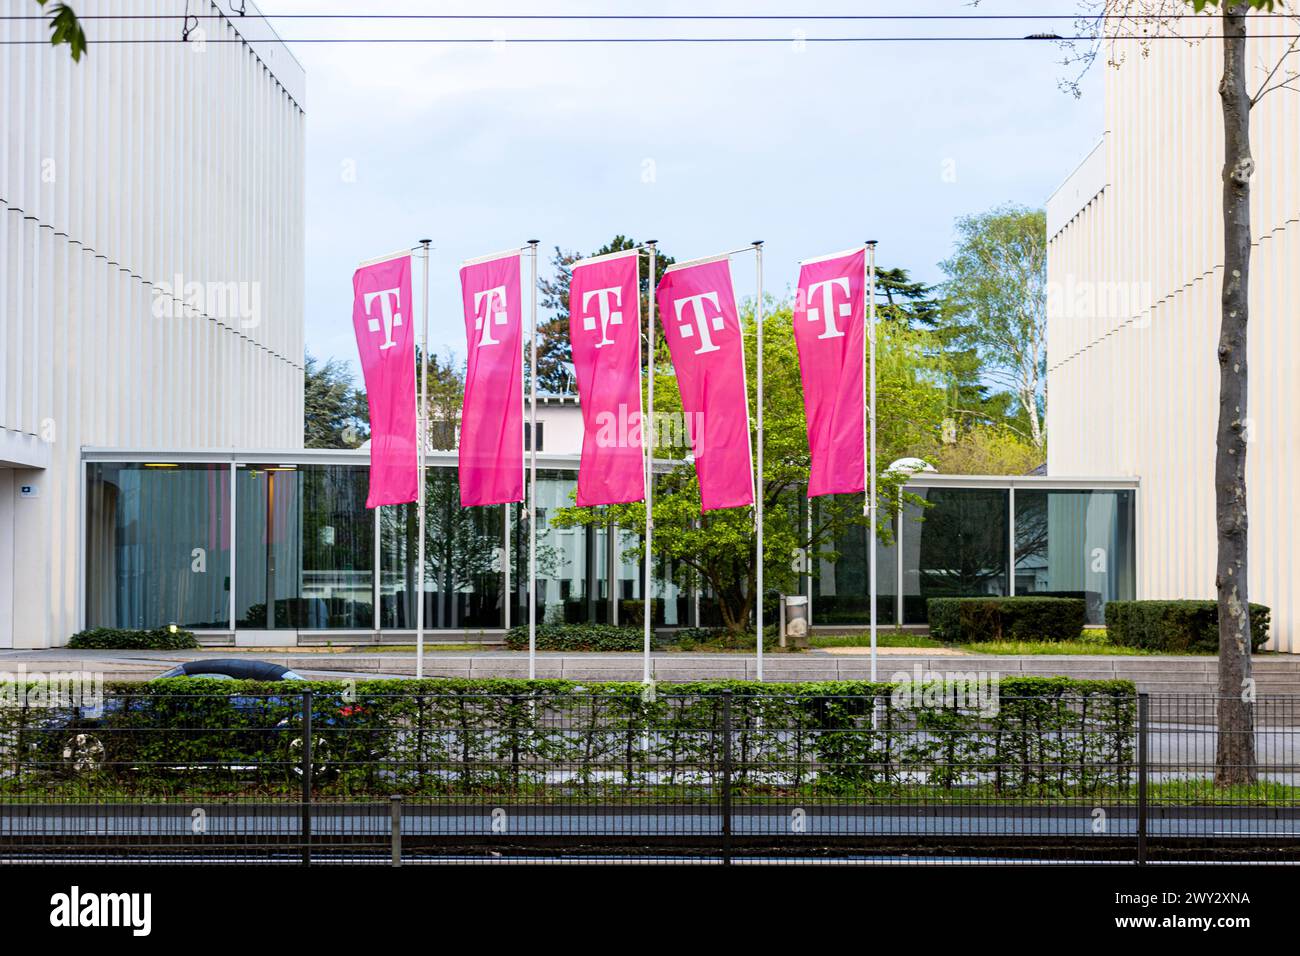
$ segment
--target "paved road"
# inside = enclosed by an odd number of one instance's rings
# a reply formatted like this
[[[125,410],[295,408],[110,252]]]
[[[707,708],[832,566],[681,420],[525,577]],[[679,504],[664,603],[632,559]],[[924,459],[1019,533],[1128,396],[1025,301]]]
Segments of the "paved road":
[[[1053,837],[1134,836],[1138,822],[1131,808],[1072,808],[948,808],[909,812],[887,809],[794,807],[768,808],[736,807],[731,817],[734,836],[927,837]],[[0,807],[0,853],[8,839],[38,837],[57,844],[63,837],[79,841],[97,838],[135,839],[182,838],[195,844],[232,838],[272,841],[300,835],[301,815],[297,807],[204,807],[193,806],[128,808],[123,813],[81,812],[58,806]],[[540,837],[712,837],[722,834],[722,813],[708,808],[681,809],[600,807],[574,811],[486,804],[479,808],[404,807],[401,826],[404,838],[425,836],[479,838]],[[1300,812],[1240,811],[1221,808],[1152,810],[1147,831],[1153,837],[1220,838],[1300,838]],[[315,808],[310,828],[316,837],[350,837],[384,841],[391,833],[389,805],[377,804],[370,808]]]
[[[414,672],[413,652],[368,652],[361,648],[343,650],[303,649],[248,650],[229,647],[211,647],[198,651],[75,651],[60,649],[0,651],[0,672],[78,670],[100,673],[111,679],[151,679],[181,660],[248,655],[290,666],[307,676],[340,678],[410,677]],[[1217,686],[1214,657],[1198,656],[1141,657],[1068,655],[1056,656],[943,655],[921,650],[894,649],[878,662],[881,679],[917,672],[944,675],[975,672],[990,675],[1060,675],[1078,678],[1131,679],[1146,693],[1214,694]],[[796,654],[769,654],[765,659],[765,679],[775,682],[806,680],[865,680],[871,675],[868,657],[815,650]],[[642,655],[631,653],[542,653],[537,656],[538,677],[580,680],[640,680]],[[439,651],[431,649],[426,652],[425,672],[429,677],[490,678],[527,677],[527,654],[505,650]],[[736,654],[653,653],[652,666],[657,680],[680,681],[714,678],[753,679],[756,675],[753,655]],[[1300,694],[1300,655],[1266,655],[1257,657],[1253,665],[1260,695]]]

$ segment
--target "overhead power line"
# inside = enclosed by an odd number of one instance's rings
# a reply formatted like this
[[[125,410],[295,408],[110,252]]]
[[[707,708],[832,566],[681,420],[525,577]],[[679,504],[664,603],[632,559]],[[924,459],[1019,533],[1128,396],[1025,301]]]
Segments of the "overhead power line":
[[[516,44],[521,45],[593,44],[736,44],[847,43],[912,43],[935,42],[943,43],[984,42],[996,43],[1053,40],[1065,42],[1092,42],[1098,38],[1087,35],[1046,36],[1039,34],[992,36],[950,35],[806,37],[577,37],[484,37],[462,38],[432,37],[276,37],[281,43],[320,44],[413,44],[468,45]],[[106,38],[89,40],[92,45],[144,45],[194,42],[178,36],[153,38]],[[1198,34],[1192,37],[1166,35],[1111,37],[1107,40],[1145,42],[1166,39],[1184,41],[1226,38],[1223,34]],[[48,39],[22,39],[18,40],[0,40],[0,45],[49,45]],[[1252,34],[1252,39],[1300,39],[1300,33]],[[243,37],[207,37],[205,43],[247,43]]]
[[[297,13],[283,14],[263,12],[244,19],[283,20],[408,20],[453,21],[712,21],[720,22],[805,21],[1056,21],[1082,22],[1201,19],[1210,20],[1205,14],[1189,13],[1147,14],[872,14],[678,14],[666,13],[644,14],[559,14],[333,13]],[[187,18],[185,14],[87,14],[77,16],[81,20],[179,20]],[[237,10],[227,14],[188,14],[189,19],[226,19],[243,16]],[[1258,18],[1297,16],[1286,11],[1253,11],[1250,16]],[[0,20],[45,20],[48,16],[40,14],[0,16]]]

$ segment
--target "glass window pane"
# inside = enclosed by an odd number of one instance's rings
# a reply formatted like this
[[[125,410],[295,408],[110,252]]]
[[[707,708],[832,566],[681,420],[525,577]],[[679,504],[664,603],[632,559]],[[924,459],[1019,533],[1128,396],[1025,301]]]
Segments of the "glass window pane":
[[[970,597],[1008,594],[1009,496],[1006,489],[956,488],[909,489],[929,502],[928,508],[910,503],[904,508],[901,530],[903,562],[904,623],[926,623],[926,600],[933,597]]]
[[[187,629],[229,629],[230,501],[230,466],[217,464],[117,463],[91,463],[87,465],[87,574],[87,627],[152,628],[174,623]]]
[[[429,629],[473,629],[501,627],[503,623],[501,553],[503,542],[503,510],[501,506],[460,507],[458,476],[454,469],[429,467],[426,474],[425,585],[425,627]],[[416,629],[417,553],[418,516],[415,504],[381,507],[381,627],[389,629]]]
[[[870,623],[870,570],[867,558],[868,528],[864,525],[854,525],[845,529],[834,541],[832,548],[838,555],[837,560],[817,559],[813,581],[812,622],[816,626],[851,625],[866,625]],[[895,544],[882,542],[878,537],[875,543],[877,568],[877,621],[881,624],[894,624],[896,616],[897,572],[897,550]],[[857,494],[857,510],[862,508],[862,496]],[[819,514],[814,510],[814,521],[818,520]],[[812,506],[817,509],[819,504],[815,499]]]
[[[551,528],[550,519],[557,508],[573,506],[572,493],[576,487],[576,472],[538,471],[537,498],[534,509],[537,520],[537,570],[536,593],[538,623],[576,623],[608,620],[608,558],[601,539],[608,534],[604,529],[588,529],[583,527]],[[526,624],[528,619],[529,540],[527,525],[518,521],[520,505],[513,505],[512,528],[515,532],[512,570],[515,598],[514,623]]]
[[[373,513],[365,507],[369,479],[366,467],[337,465],[269,466],[241,466],[237,479],[238,523],[238,627],[372,630],[374,625],[373,592]]]
[[[1132,599],[1134,592],[1133,492],[1129,490],[1016,490],[1016,593],[1085,598],[1088,624],[1104,624],[1104,608],[1106,601]]]

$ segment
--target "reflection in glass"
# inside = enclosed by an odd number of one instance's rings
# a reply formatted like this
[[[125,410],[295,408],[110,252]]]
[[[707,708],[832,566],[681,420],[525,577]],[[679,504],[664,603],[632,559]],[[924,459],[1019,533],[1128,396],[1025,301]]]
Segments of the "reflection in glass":
[[[1133,492],[1129,490],[1016,490],[1015,501],[1016,547],[1016,593],[1085,598],[1088,624],[1104,624],[1104,606],[1107,601],[1132,599],[1134,592],[1133,516]]]
[[[335,465],[250,465],[239,468],[237,480],[237,591],[239,628],[374,629],[373,588],[373,515],[365,506],[368,482],[366,467]]]
[[[928,508],[911,503],[906,504],[901,525],[904,623],[924,623],[927,619],[925,601],[935,597],[971,597],[1008,594],[1009,536],[1009,492],[1004,489],[961,488],[920,488],[911,490],[928,501]]]
[[[452,468],[429,468],[426,473],[425,585],[425,628],[497,628],[503,624],[501,554],[503,544],[502,507],[460,507],[457,472]],[[417,553],[418,517],[415,503],[380,508],[380,585],[381,627],[388,629],[415,629],[418,557]]]
[[[105,463],[87,464],[86,563],[86,622],[88,627],[153,628],[173,623],[186,628],[227,630],[229,626],[230,503],[230,466],[221,464]]]
[[[572,493],[576,486],[576,472],[538,471],[536,500],[534,511],[537,521],[537,578],[536,582],[537,622],[546,624],[591,622],[604,623],[609,621],[608,600],[609,567],[606,528],[551,527],[550,520],[557,509],[572,506]],[[514,623],[526,625],[528,618],[529,541],[527,524],[520,521],[522,505],[513,505],[511,523],[514,539],[512,574],[515,596]]]
[[[838,555],[837,560],[818,559],[813,582],[812,622],[817,626],[842,624],[865,625],[870,623],[870,571],[866,551],[869,529],[864,525],[851,525],[843,530],[829,548]],[[886,544],[877,537],[875,544],[877,568],[877,621],[881,624],[894,624],[896,619],[897,569],[897,549],[895,544]],[[862,508],[862,496],[857,494],[857,510]],[[812,507],[819,507],[815,499]]]

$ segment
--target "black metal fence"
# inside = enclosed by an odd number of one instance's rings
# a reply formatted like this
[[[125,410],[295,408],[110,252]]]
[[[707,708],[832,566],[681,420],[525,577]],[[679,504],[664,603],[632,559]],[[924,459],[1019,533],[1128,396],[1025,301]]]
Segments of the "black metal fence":
[[[1300,704],[1297,698],[1266,698],[1254,704],[1256,761],[1251,782],[1217,787],[1215,699],[1113,692],[1079,696],[962,694],[920,687],[866,694],[608,692],[361,696],[317,691],[206,696],[145,690],[75,704],[25,703],[0,709],[0,860],[251,862],[383,862],[631,859],[736,862],[833,860],[874,862],[1021,861],[1300,860]]]

